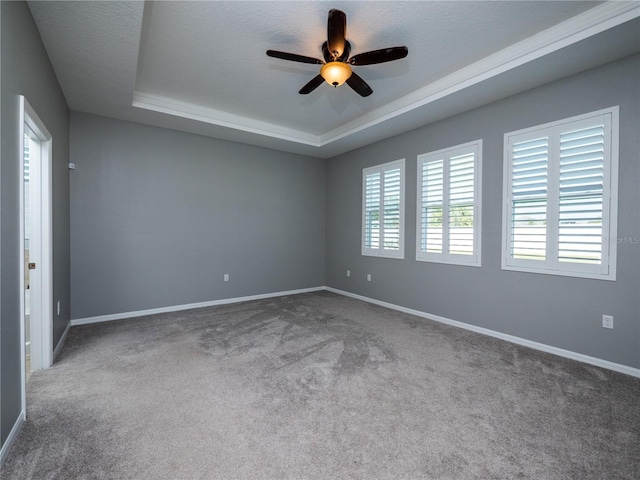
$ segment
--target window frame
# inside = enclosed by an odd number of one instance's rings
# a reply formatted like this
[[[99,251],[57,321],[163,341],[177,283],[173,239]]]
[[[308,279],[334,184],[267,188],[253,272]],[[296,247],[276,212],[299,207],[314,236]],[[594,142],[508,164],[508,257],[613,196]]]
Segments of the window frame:
[[[503,180],[502,257],[501,266],[502,270],[616,281],[617,244],[618,180],[619,146],[619,106],[607,108],[511,132],[504,133]],[[559,184],[560,153],[559,139],[564,126],[571,125],[586,124],[602,116],[604,123],[603,184],[602,199],[602,231],[601,264],[592,264],[560,261],[557,255],[560,243],[559,222],[560,195]],[[521,259],[511,257],[511,217],[513,209],[511,180],[513,165],[511,156],[513,143],[527,137],[532,138],[546,130],[549,135],[549,149],[547,169],[546,224],[546,256],[544,260]]]
[[[479,267],[481,266],[481,250],[482,200],[482,155],[483,143],[481,138],[473,141],[439,150],[421,154],[417,156],[416,207],[416,261]],[[439,253],[422,251],[422,165],[435,157],[443,157],[443,177],[448,169],[444,167],[445,163],[450,163],[452,157],[466,153],[474,153],[474,182],[473,205],[473,255],[467,255],[451,253],[447,249],[450,238],[444,239],[445,235],[448,231],[449,215],[445,215],[445,205],[449,214],[449,200],[446,195],[450,187],[450,181],[443,182],[443,251]]]
[[[362,204],[361,208],[362,212],[361,239],[361,254],[364,256],[369,256],[398,259],[404,259],[404,241],[405,219],[405,192],[406,188],[405,165],[405,158],[369,167],[363,169],[362,178]],[[398,167],[400,171],[399,228],[399,249],[395,250],[384,248],[383,243],[383,230],[381,227],[380,242],[380,246],[377,248],[366,247],[366,217],[367,213],[366,209],[367,193],[366,184],[368,175],[379,172],[383,178],[385,172],[397,169]],[[382,207],[383,197],[382,195],[383,187],[381,184],[380,193],[380,206]],[[383,225],[383,217],[381,217],[380,224]]]

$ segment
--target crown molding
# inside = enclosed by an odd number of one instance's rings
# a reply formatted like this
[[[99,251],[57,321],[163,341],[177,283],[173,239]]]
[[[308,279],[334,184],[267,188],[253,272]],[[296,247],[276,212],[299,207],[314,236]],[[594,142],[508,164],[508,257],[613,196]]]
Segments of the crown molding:
[[[165,96],[134,90],[132,106],[135,107],[197,121],[246,132],[317,147],[321,146],[318,141],[318,137],[306,132],[279,126],[274,124],[231,113],[178,100]]]
[[[608,1],[480,60],[396,100],[321,135],[317,135],[223,111],[173,99],[165,96],[134,90],[132,105],[135,107],[219,126],[305,145],[320,148],[431,103],[583,40],[640,16],[640,1]]]

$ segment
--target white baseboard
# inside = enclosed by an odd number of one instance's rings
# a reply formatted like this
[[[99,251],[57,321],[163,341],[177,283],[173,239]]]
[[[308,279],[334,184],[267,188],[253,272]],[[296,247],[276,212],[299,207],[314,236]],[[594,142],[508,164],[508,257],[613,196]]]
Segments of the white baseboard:
[[[25,421],[25,413],[26,412],[22,411],[14,424],[14,425],[5,442],[0,450],[0,468],[1,468],[12,446],[15,441],[20,430]]]
[[[325,290],[323,286],[301,289],[248,296],[225,299],[196,303],[165,307],[106,315],[83,318],[71,320],[70,326],[82,325],[117,320],[139,317],[149,315],[179,311],[206,307],[236,303],[255,300],[306,293]]]
[[[480,327],[443,317],[381,301],[367,297],[330,287],[325,287],[325,290],[402,312],[411,314],[449,325],[486,335],[544,352],[549,353],[632,376],[640,378],[640,369],[567,350],[495,331],[486,328]]]
[[[66,327],[64,331],[53,352],[53,362],[56,362],[55,361],[63,347],[65,343],[68,334],[71,327],[71,322],[69,322]]]
[[[54,353],[54,359],[61,347],[68,331],[71,326],[82,325],[144,316],[227,304],[320,291],[324,290],[388,308],[468,330],[548,353],[640,378],[640,369],[548,345],[462,322],[393,304],[330,287],[322,286],[318,287],[225,299],[144,310],[76,319],[72,319]]]

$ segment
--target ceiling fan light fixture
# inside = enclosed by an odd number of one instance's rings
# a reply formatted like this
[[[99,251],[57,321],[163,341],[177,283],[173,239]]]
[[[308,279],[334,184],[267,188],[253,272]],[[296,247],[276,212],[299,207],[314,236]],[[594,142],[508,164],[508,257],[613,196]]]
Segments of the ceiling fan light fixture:
[[[321,68],[320,74],[329,85],[336,87],[341,85],[349,79],[352,74],[350,66],[346,63],[338,61],[333,61],[324,64]]]

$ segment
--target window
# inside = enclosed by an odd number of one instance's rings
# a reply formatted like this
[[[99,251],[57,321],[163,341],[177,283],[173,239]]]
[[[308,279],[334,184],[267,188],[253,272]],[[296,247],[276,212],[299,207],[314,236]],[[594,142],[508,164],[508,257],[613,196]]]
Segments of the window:
[[[396,161],[373,167],[363,169],[363,187],[362,254],[365,255],[396,258],[404,258],[404,182],[405,160],[401,159]]]
[[[480,213],[481,193],[481,162],[482,140],[477,141],[443,150],[419,155],[417,165],[418,192],[417,199],[417,245],[416,260],[467,265],[480,266],[480,233],[481,217]]]
[[[506,201],[503,214],[503,269],[611,280],[615,280],[617,199],[618,106],[609,109],[563,120],[533,128],[505,134],[504,197]]]

